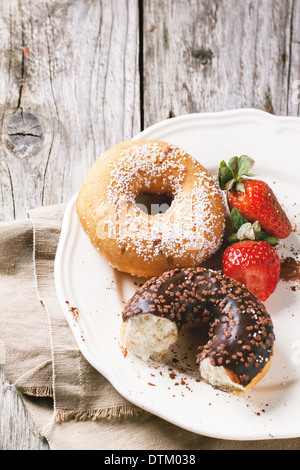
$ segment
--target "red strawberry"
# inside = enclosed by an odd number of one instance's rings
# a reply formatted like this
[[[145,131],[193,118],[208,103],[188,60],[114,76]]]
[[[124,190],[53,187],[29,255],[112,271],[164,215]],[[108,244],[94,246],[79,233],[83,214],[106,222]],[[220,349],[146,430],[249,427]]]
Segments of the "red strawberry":
[[[232,244],[224,251],[222,259],[223,269],[223,273],[243,284],[261,300],[264,301],[273,293],[279,281],[280,269],[280,260],[278,255],[274,248],[268,243],[264,241],[251,241],[247,240]]]
[[[248,172],[254,166],[254,161],[246,155],[238,157],[234,157],[230,159],[228,165],[222,160],[219,172],[219,180],[221,188],[227,190],[227,198],[229,209],[237,208],[244,217],[250,222],[258,221],[263,231],[272,237],[287,238],[291,232],[291,224],[272,190],[267,183],[260,180],[247,178],[254,175]]]

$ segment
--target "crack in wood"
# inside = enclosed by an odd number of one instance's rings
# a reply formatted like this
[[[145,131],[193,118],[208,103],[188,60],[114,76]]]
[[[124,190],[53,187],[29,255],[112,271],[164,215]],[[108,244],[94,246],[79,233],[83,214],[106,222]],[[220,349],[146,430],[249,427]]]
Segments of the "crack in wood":
[[[143,0],[139,0],[139,57],[139,65],[140,87],[140,127],[142,131],[144,128],[144,41],[144,13]]]
[[[289,62],[288,66],[287,83],[287,90],[286,107],[286,111],[288,115],[289,113],[289,104],[290,84],[291,77],[292,59],[292,54],[293,34],[293,24],[294,20],[295,4],[295,0],[292,0],[291,14],[290,25],[289,49]]]
[[[48,56],[49,76],[51,91],[55,108],[58,119],[60,119],[58,107],[57,102],[54,91],[53,84],[52,60],[52,58],[50,44],[47,29],[46,27],[45,29],[45,34],[47,46]],[[53,28],[52,23],[51,16],[48,4],[46,4],[47,11],[48,15],[48,19],[53,35]]]
[[[22,51],[21,70],[21,77],[19,91],[18,101],[17,105],[17,109],[19,109],[21,106],[22,102],[22,98],[23,90],[25,79],[25,43],[24,39],[25,35],[24,30],[24,25],[23,20],[21,24],[22,26]]]
[[[14,189],[11,172],[9,166],[7,162],[6,167],[7,165],[8,178],[9,176],[10,191],[12,199],[13,213],[13,219],[16,219],[16,207],[15,200]]]

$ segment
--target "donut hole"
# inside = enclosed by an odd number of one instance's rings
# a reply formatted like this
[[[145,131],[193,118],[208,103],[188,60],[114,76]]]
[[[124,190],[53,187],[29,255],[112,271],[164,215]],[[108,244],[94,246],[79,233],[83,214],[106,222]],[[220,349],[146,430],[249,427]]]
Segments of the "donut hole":
[[[147,214],[152,216],[161,215],[167,212],[170,208],[173,202],[173,198],[166,194],[155,194],[143,193],[138,195],[135,199],[135,203],[138,208],[143,212]]]

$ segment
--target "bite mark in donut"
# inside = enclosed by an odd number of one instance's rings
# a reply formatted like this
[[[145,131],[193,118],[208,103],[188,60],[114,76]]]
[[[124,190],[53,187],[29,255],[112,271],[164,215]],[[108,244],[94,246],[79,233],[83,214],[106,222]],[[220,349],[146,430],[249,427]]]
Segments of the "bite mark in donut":
[[[208,326],[207,344],[200,345],[196,360],[199,365],[201,376],[212,385],[223,390],[236,391],[247,391],[265,375],[271,364],[275,338],[272,320],[263,303],[241,284],[227,277],[220,272],[202,268],[188,268],[168,271],[161,276],[150,279],[131,298],[124,309],[121,336],[122,343],[131,351],[144,359],[151,358],[158,360],[166,356],[170,347],[178,338],[179,333],[184,329],[197,325]]]
[[[225,225],[225,209],[223,197],[218,185],[212,176],[198,161],[174,145],[164,142],[145,139],[123,142],[106,151],[99,157],[90,170],[80,190],[77,200],[76,208],[81,225],[95,247],[111,265],[119,270],[139,276],[156,276],[172,268],[195,266],[200,264],[218,250],[222,242]],[[154,215],[141,211],[135,201],[140,194],[166,195],[173,201],[170,207],[165,213]]]

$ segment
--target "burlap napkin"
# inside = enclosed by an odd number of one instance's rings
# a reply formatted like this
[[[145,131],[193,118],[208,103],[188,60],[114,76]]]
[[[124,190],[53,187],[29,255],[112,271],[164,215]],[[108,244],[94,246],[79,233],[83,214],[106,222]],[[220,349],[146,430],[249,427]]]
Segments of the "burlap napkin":
[[[54,283],[54,262],[65,205],[55,205],[29,211],[27,220],[2,223],[0,235],[0,269],[1,281],[0,285],[1,347],[1,363],[9,379],[19,391],[28,395],[40,397],[53,396],[54,418],[58,423],[72,418],[79,419],[134,415],[140,411],[120,396],[105,378],[100,375],[85,359],[79,351],[69,327],[64,317],[57,298]]]
[[[21,393],[34,419],[40,433],[45,436],[54,450],[66,449],[157,450],[215,450],[300,449],[300,439],[292,439],[269,441],[231,441],[209,438],[189,432],[148,413],[143,412],[128,402],[116,392],[109,382],[90,366],[80,352],[58,302],[54,282],[54,262],[65,205],[54,205],[30,211],[26,220],[0,223],[0,367],[4,369],[8,379]],[[51,397],[51,402],[45,397]]]

